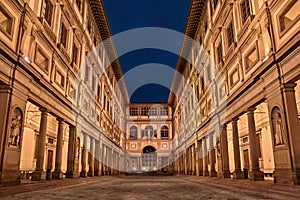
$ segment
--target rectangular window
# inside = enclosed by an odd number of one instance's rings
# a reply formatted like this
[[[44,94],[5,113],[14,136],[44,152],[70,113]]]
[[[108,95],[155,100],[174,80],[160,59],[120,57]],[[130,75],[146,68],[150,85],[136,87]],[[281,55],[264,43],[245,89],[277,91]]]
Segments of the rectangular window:
[[[156,116],[157,114],[157,108],[151,107],[149,111],[149,115],[152,116]]]
[[[90,67],[86,66],[85,71],[85,79],[83,79],[87,82],[89,79],[89,68]]]
[[[45,19],[50,26],[52,25],[53,12],[54,8],[53,4],[49,1],[51,0],[45,0]]]
[[[160,115],[163,116],[167,116],[168,114],[168,108],[166,107],[162,108],[160,108]]]
[[[233,23],[231,22],[228,27],[227,30],[227,34],[228,48],[231,46],[234,41],[234,34]]]
[[[76,0],[76,4],[78,8],[79,11],[82,12],[82,0]]]
[[[73,45],[72,60],[77,66],[78,64],[78,59],[79,55],[78,57],[79,52],[79,48],[77,47],[75,43]]]
[[[241,6],[241,10],[243,23],[245,23],[250,15],[251,15],[251,11],[250,4],[249,0],[244,0],[243,2],[242,0]]]
[[[138,108],[137,107],[133,107],[131,108],[130,109],[130,115],[133,116],[138,116]]]
[[[44,70],[44,71],[48,73],[49,61],[48,57],[46,55],[41,48],[37,45],[36,48],[34,63],[39,67]]]
[[[1,3],[0,6],[0,30],[10,35],[12,34],[13,24],[13,19],[12,15],[1,6]]]
[[[222,58],[223,54],[222,51],[223,51],[221,42],[217,48],[217,58],[218,64],[222,62]]]
[[[90,15],[88,15],[87,18],[87,29],[90,34],[92,31],[92,23]]]
[[[66,27],[64,23],[62,23],[61,26],[60,38],[60,42],[66,49],[67,47],[67,38],[68,32]]]
[[[141,114],[143,116],[148,116],[149,112],[149,107],[142,107]]]

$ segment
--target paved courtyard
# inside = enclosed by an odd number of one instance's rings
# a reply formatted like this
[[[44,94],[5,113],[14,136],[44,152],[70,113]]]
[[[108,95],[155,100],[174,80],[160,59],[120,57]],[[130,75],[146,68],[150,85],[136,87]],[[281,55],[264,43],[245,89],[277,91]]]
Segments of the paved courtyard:
[[[176,176],[172,177],[168,176],[125,176],[123,177],[113,177],[109,178],[101,177],[87,178],[82,182],[78,181],[79,179],[70,185],[58,185],[65,181],[50,181],[42,183],[37,183],[33,184],[34,189],[27,185],[28,189],[33,191],[28,192],[19,189],[26,187],[26,183],[20,186],[8,187],[4,187],[0,188],[0,199],[88,199],[122,199],[126,200],[137,199],[211,199],[222,199],[226,200],[243,199],[300,199],[300,186],[291,186],[275,185],[270,182],[251,182],[247,180],[223,180],[208,178],[189,176]]]

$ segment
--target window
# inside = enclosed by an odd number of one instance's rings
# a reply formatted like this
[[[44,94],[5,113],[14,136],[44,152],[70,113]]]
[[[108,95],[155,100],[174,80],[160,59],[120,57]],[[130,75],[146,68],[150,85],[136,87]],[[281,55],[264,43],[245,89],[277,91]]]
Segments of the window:
[[[35,64],[46,72],[48,73],[49,60],[45,53],[42,50],[38,45],[36,48],[34,63],[35,63]]]
[[[222,62],[222,55],[223,57],[222,53],[223,49],[222,50],[222,45],[221,42],[217,48],[217,62],[220,63]]]
[[[63,88],[65,83],[65,79],[62,73],[63,72],[61,72],[58,70],[57,69],[55,76],[55,82],[60,86]]]
[[[138,116],[138,108],[137,107],[133,107],[131,108],[130,109],[130,115],[133,116]]]
[[[101,85],[98,85],[97,90],[97,100],[99,100],[101,95]]]
[[[283,31],[287,29],[289,27],[300,18],[300,12],[299,14],[300,6],[300,1],[298,0],[293,0],[284,11],[281,15],[279,19],[280,19],[280,27],[281,31]]]
[[[231,73],[229,77],[231,77],[229,79],[230,83],[230,87],[232,87],[236,85],[236,84],[239,80],[239,75],[238,70],[236,67]]]
[[[153,107],[151,107],[149,111],[149,115],[152,116],[156,116],[157,114],[157,108]]]
[[[233,42],[234,44],[234,33],[233,24],[231,21],[227,29],[227,34],[228,48],[232,45]]]
[[[130,129],[130,139],[137,139],[137,127],[136,126],[132,126]]]
[[[78,8],[79,11],[82,12],[82,7],[83,3],[82,5],[82,0],[76,0],[76,4]]]
[[[45,0],[45,19],[50,26],[52,25],[53,12],[54,8],[53,4],[49,1],[51,0]]]
[[[60,42],[66,49],[67,47],[67,38],[68,32],[66,27],[64,23],[62,23],[61,26],[60,38]]]
[[[168,108],[166,107],[162,108],[160,108],[160,115],[163,116],[167,116],[168,114]]]
[[[147,107],[142,107],[141,114],[143,116],[148,116],[149,110],[151,108]]]
[[[168,138],[169,137],[168,128],[167,126],[163,126],[161,129],[161,137],[164,138]]]
[[[13,24],[13,17],[5,10],[4,9],[1,5],[0,3],[0,30],[10,35],[12,34]]]
[[[78,57],[79,51],[79,49],[75,43],[73,45],[72,60],[76,65],[78,65],[78,61],[79,55]]]
[[[151,126],[147,126],[145,129],[145,134],[144,132],[145,136],[146,137],[153,137],[154,135],[153,127]]]
[[[241,10],[243,23],[245,23],[248,18],[251,14],[251,11],[250,4],[249,0],[244,0],[243,2],[242,0],[241,6]]]
[[[87,20],[87,29],[90,34],[92,31],[92,24],[91,17],[92,16],[88,15]]]

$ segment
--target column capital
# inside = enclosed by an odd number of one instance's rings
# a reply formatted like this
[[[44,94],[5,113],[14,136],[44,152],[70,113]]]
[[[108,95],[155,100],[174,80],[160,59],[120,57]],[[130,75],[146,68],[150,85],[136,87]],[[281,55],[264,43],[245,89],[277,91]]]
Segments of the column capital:
[[[297,85],[298,84],[291,82],[287,82],[289,83],[284,83],[283,86],[284,91],[294,91],[294,89]]]
[[[232,117],[232,123],[238,123],[236,122],[240,119],[238,117],[234,117],[233,119]]]
[[[43,114],[48,114],[49,110],[43,107],[40,107],[39,109],[42,113]]]
[[[248,113],[252,113],[257,109],[254,107],[250,107],[248,108],[247,109],[247,115]]]
[[[59,117],[56,118],[59,123],[64,123],[64,119]]]

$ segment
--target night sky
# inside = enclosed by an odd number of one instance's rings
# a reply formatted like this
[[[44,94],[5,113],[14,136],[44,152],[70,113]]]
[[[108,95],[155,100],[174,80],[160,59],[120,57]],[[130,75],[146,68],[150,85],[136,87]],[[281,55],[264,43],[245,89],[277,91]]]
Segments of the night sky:
[[[185,28],[190,4],[190,0],[186,1],[187,0],[103,0],[106,13],[112,34],[115,35],[131,29],[146,27],[159,27],[171,29],[183,33]],[[145,64],[154,63],[162,64],[171,67],[175,69],[178,58],[176,54],[163,50],[148,48],[144,48],[129,52],[119,58],[123,74],[125,74],[134,68]],[[162,86],[158,84],[152,83],[139,86],[130,98],[131,102],[165,102],[168,100],[169,92],[169,88],[174,74],[168,74],[166,78],[168,81],[168,86]],[[182,37],[176,41],[178,44],[178,51],[182,41]],[[137,76],[148,76],[144,74],[140,74]],[[117,51],[118,53],[118,45],[116,45]],[[153,73],[160,73],[158,71]]]

